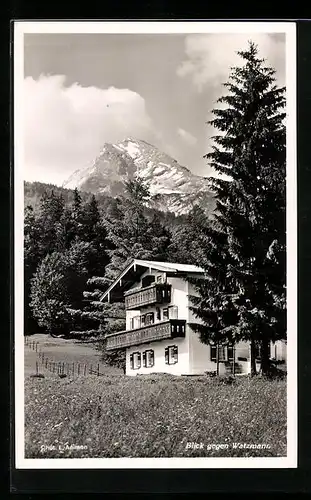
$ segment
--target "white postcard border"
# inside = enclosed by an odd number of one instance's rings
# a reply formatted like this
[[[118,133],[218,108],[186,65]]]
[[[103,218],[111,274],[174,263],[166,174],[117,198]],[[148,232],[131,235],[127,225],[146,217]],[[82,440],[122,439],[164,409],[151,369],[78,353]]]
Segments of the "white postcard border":
[[[297,468],[297,462],[297,165],[296,142],[296,26],[294,22],[205,22],[197,21],[179,22],[141,21],[137,22],[127,21],[89,21],[79,22],[69,21],[40,21],[34,22],[14,21],[14,241],[14,285],[15,289],[14,310],[15,330],[14,334],[15,352],[15,465],[17,469],[81,469],[138,468],[142,469],[177,468],[213,469],[218,468]],[[133,33],[182,33],[186,34],[219,33],[262,33],[286,33],[286,86],[287,108],[287,278],[287,322],[289,335],[287,342],[288,375],[287,382],[287,456],[283,457],[213,458],[110,458],[28,459],[24,457],[24,326],[23,316],[24,293],[23,286],[23,237],[24,185],[23,167],[24,141],[23,125],[24,109],[23,83],[24,77],[24,33]]]

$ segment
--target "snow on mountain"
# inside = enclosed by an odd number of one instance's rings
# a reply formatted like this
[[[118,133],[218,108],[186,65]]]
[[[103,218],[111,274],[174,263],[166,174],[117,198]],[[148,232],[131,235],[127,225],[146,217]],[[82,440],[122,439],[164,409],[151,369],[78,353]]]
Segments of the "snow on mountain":
[[[151,197],[150,205],[161,210],[173,212],[177,214],[187,213],[196,203],[213,205],[213,196],[209,188],[207,179],[193,174],[189,169],[181,165],[174,159],[146,141],[129,138],[117,144],[106,143],[92,165],[75,172],[64,182],[63,187],[72,189],[76,187],[82,190],[94,193],[105,193],[112,196],[116,196],[124,193],[124,181],[133,178],[138,175],[146,180],[149,185]]]

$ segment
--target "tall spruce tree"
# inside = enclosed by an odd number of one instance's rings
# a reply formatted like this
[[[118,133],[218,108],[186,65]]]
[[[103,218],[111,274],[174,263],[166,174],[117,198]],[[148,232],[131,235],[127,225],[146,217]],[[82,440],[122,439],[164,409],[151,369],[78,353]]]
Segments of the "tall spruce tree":
[[[129,262],[134,258],[141,259],[157,259],[165,260],[166,249],[170,243],[170,232],[158,221],[153,217],[151,222],[145,213],[145,209],[150,197],[149,188],[145,181],[139,177],[126,183],[126,197],[119,199],[118,206],[116,206],[110,216],[106,218],[107,236],[114,248],[109,252],[111,257],[111,261],[106,270],[105,276],[107,284],[113,280],[126,265]]]
[[[148,187],[144,180],[138,177],[126,183],[126,196],[115,200],[106,217],[107,238],[113,247],[106,251],[112,260],[104,269],[103,276],[93,276],[88,282],[84,295],[85,301],[83,309],[79,311],[70,311],[73,316],[81,320],[78,332],[73,334],[96,336],[100,339],[103,358],[108,363],[125,369],[125,350],[105,351],[105,336],[110,333],[125,329],[125,316],[124,303],[112,304],[103,303],[99,300],[103,293],[127,264],[134,258],[144,259],[165,260],[167,256],[166,251],[170,243],[170,232],[153,216],[150,221],[144,212],[150,195]]]
[[[223,84],[230,93],[219,98],[220,108],[212,110],[215,118],[208,122],[221,132],[213,137],[214,143],[212,151],[205,156],[219,176],[210,178],[216,198],[216,207],[214,225],[207,233],[209,243],[206,249],[206,258],[202,260],[202,266],[206,271],[205,279],[192,281],[200,297],[193,297],[194,312],[203,323],[193,327],[200,332],[203,343],[211,340],[235,342],[242,340],[251,341],[253,354],[255,345],[261,346],[261,366],[263,374],[269,372],[269,342],[286,338],[285,263],[285,185],[286,167],[285,163],[284,88],[278,88],[275,83],[275,70],[258,57],[258,48],[251,41],[247,50],[238,52],[244,65],[232,68],[228,83]],[[255,372],[254,354],[252,360],[252,373]]]
[[[168,259],[173,262],[196,265],[197,264],[202,264],[202,258],[204,260],[207,243],[207,231],[212,222],[211,222],[203,208],[197,205],[196,204],[186,216],[184,224],[180,225],[175,228],[171,242],[168,249]]]

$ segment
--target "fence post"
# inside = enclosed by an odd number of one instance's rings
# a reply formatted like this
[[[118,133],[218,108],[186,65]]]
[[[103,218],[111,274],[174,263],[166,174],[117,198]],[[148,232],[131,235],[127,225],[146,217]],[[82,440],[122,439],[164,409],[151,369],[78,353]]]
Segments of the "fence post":
[[[38,375],[38,361],[36,361],[36,375]]]
[[[88,365],[84,364],[84,376],[86,376],[86,372],[87,366]]]
[[[99,373],[100,367],[99,362],[98,364],[98,367],[97,374],[99,376],[100,371]]]
[[[35,349],[37,353],[37,351],[38,341],[37,343],[36,341],[36,348]]]
[[[90,374],[92,374],[92,365],[91,363],[90,370]]]
[[[80,374],[80,365],[78,362],[78,377]]]
[[[48,358],[45,358],[45,368],[47,368],[48,362]]]
[[[65,364],[63,361],[63,366],[62,373],[65,374]]]
[[[74,363],[73,361],[72,368],[72,375],[74,378]]]

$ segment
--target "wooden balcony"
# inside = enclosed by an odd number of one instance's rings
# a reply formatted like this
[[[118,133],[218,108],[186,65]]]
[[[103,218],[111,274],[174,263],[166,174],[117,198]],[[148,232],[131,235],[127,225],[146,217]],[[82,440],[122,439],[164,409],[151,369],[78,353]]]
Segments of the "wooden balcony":
[[[131,291],[131,290],[125,293],[125,309],[129,310],[133,310],[138,309],[147,305],[170,303],[171,299],[171,285],[167,284],[162,284],[156,283],[144,288],[138,289]]]
[[[155,323],[138,329],[119,332],[107,336],[106,350],[111,350],[128,347],[160,340],[165,339],[172,339],[178,337],[185,337],[186,325],[186,320],[181,320],[171,319],[164,322]]]

